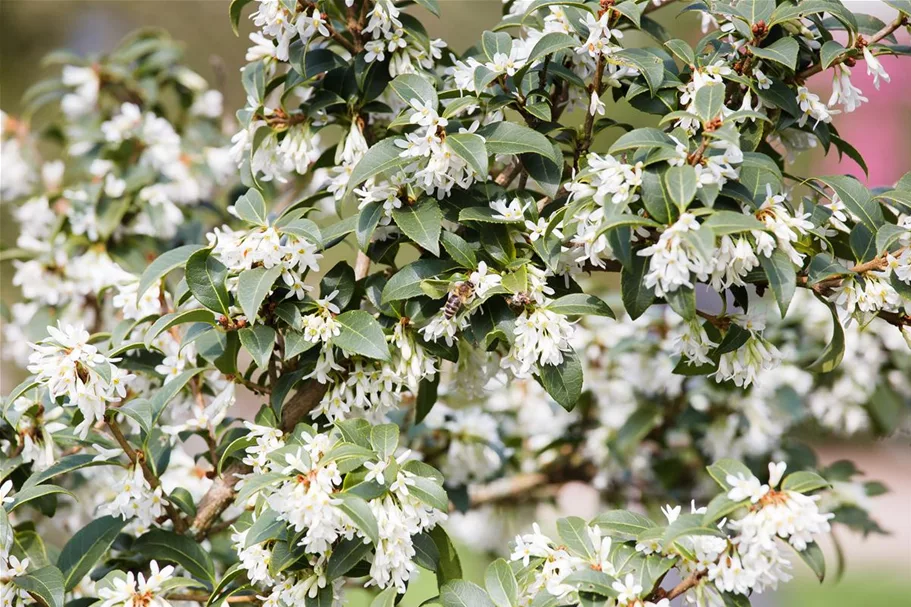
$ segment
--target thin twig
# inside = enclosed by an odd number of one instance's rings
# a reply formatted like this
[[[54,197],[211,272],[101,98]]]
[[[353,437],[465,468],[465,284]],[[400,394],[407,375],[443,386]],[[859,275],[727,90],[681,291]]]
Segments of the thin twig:
[[[146,480],[153,490],[160,486],[160,481],[145,461],[145,455],[141,452],[134,450],[127,440],[118,423],[114,417],[114,413],[107,415],[106,422],[112,435],[134,465],[139,465]],[[171,519],[174,525],[175,531],[181,534],[185,532],[187,528],[186,523],[180,514],[172,504],[168,503],[165,507],[169,518]]]
[[[874,44],[887,37],[904,25],[908,23],[908,17],[902,13],[896,19],[882,28],[866,41],[866,44]],[[796,77],[798,81],[803,81],[816,74],[822,72],[824,68],[820,62],[798,73]],[[849,58],[857,58],[852,55],[842,57],[834,61],[829,67],[833,67],[842,63]]]

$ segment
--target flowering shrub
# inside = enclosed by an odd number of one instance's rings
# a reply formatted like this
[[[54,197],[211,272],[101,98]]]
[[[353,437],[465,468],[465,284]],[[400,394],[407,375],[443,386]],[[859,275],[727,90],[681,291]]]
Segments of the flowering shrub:
[[[20,237],[2,256],[13,263],[23,299],[8,311],[4,352],[31,374],[4,399],[0,429],[0,555],[3,604],[165,606],[172,602],[330,605],[344,602],[346,586],[376,587],[375,606],[393,606],[420,569],[435,573],[442,607],[594,605],[664,607],[680,595],[699,605],[738,605],[790,578],[792,551],[822,579],[826,566],[818,542],[837,523],[868,533],[882,530],[867,512],[868,499],[886,490],[843,461],[821,468],[798,431],[886,435],[896,429],[911,399],[911,172],[894,185],[871,191],[850,176],[798,177],[788,163],[800,150],[817,145],[865,162],[836,129],[837,117],[867,101],[849,77],[864,64],[878,86],[890,79],[877,56],[908,53],[893,37],[911,15],[907,1],[888,1],[899,12],[891,23],[850,13],[837,0],[694,2],[708,33],[694,46],[669,36],[649,14],[677,6],[672,1],[513,0],[500,24],[460,57],[429,36],[406,2],[386,0],[233,0],[229,12],[235,27],[250,3],[255,31],[241,77],[248,99],[234,120],[223,117],[221,94],[182,64],[179,47],[160,33],[142,32],[100,58],[53,54],[63,72],[28,91],[22,120],[2,115],[3,201],[13,201]],[[498,514],[551,500],[571,481],[588,483],[605,510],[591,521],[564,517],[546,535],[537,523],[509,543]],[[465,580],[450,532],[507,557],[489,565],[483,587]],[[608,117],[622,99],[654,126],[635,128]],[[833,75],[833,95],[825,103],[804,84],[824,69]],[[234,417],[238,385],[261,405],[253,420]],[[625,45],[632,29],[654,38],[651,46]],[[41,539],[53,528],[68,538],[60,547]],[[619,272],[619,294],[596,278]],[[436,0],[415,3],[438,15]]]

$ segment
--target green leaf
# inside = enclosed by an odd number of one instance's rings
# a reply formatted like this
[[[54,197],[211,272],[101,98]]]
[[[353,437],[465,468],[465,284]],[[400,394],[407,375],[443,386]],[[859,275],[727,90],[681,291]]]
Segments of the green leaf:
[[[720,519],[729,515],[744,506],[749,504],[749,500],[743,500],[736,502],[727,497],[727,493],[722,493],[715,496],[709,503],[706,508],[706,512],[703,514],[702,525],[706,526]]]
[[[547,305],[547,309],[553,312],[565,315],[587,315],[606,316],[612,318],[616,318],[613,312],[610,308],[603,300],[596,296],[583,293],[564,295]]]
[[[440,601],[443,607],[497,607],[491,600],[483,589],[477,585],[471,582],[463,580],[451,580],[443,585],[440,589]]]
[[[580,517],[572,516],[557,520],[557,529],[560,537],[569,550],[578,556],[588,560],[592,559],[596,555],[596,550],[588,533],[586,522]]]
[[[746,232],[754,230],[764,230],[766,227],[753,216],[734,211],[720,210],[715,210],[702,225],[712,230],[716,236],[721,236],[735,233]]]
[[[703,122],[709,122],[719,115],[724,104],[726,86],[721,83],[709,83],[700,88],[695,95],[695,106],[696,114],[701,118]]]
[[[485,223],[496,223],[500,224],[521,223],[523,219],[506,219],[496,216],[500,213],[489,207],[468,207],[461,210],[459,216],[459,222],[474,221]]]
[[[43,484],[24,487],[14,495],[12,501],[4,505],[5,511],[11,512],[22,505],[32,501],[49,495],[62,494],[68,495],[76,499],[72,493],[62,487],[55,485]]]
[[[107,551],[117,536],[126,524],[127,520],[117,517],[106,516],[94,520],[74,534],[63,548],[57,561],[57,565],[62,572],[63,578],[63,584],[66,591],[72,590],[92,568]]]
[[[464,268],[469,269],[475,269],[478,265],[476,254],[467,241],[453,232],[445,231],[441,235],[441,243],[446,251],[454,261]]]
[[[883,0],[885,4],[897,10],[907,16],[911,17],[911,0]]]
[[[799,118],[801,111],[794,92],[786,85],[776,78],[770,78],[771,84],[767,89],[758,89],[755,91],[760,99],[765,103],[774,107],[780,108],[795,118]]]
[[[490,598],[497,607],[516,607],[518,600],[518,585],[515,574],[510,566],[505,559],[501,558],[492,562],[487,568],[485,574],[485,586]]]
[[[336,506],[349,517],[354,525],[360,530],[372,541],[374,545],[378,545],[379,535],[378,525],[375,517],[367,502],[362,498],[354,494],[342,492],[333,496],[342,502]]]
[[[101,465],[108,465],[110,462],[102,461],[94,462],[96,455],[88,453],[78,453],[71,455],[65,456],[61,458],[51,466],[43,470],[32,475],[25,483],[22,488],[30,486],[38,485],[46,481],[61,475],[69,473],[79,469]]]
[[[246,317],[251,324],[256,320],[259,310],[265,297],[271,292],[274,282],[281,274],[283,265],[279,264],[268,269],[261,267],[245,270],[240,273],[237,284],[237,299]]]
[[[404,158],[400,156],[402,149],[395,144],[395,137],[391,137],[381,141],[369,149],[354,168],[347,186],[348,193],[368,179],[379,174],[399,168],[411,163],[412,158]]]
[[[278,539],[282,537],[287,527],[286,523],[278,518],[278,514],[270,508],[266,508],[253,523],[248,529],[245,538],[244,547],[248,547],[268,541]]]
[[[439,565],[437,569],[437,578],[439,586],[448,581],[457,579],[463,576],[460,560],[458,553],[454,545],[442,526],[438,525],[430,530],[428,534],[433,541],[438,551],[439,557]]]
[[[132,548],[144,558],[162,560],[180,565],[189,573],[195,577],[212,584],[216,582],[213,562],[207,551],[191,538],[161,529],[153,529],[140,537],[134,542]]]
[[[483,179],[488,175],[488,154],[484,139],[479,135],[472,133],[458,133],[449,135],[445,139],[446,143],[453,152],[471,166],[474,171]]]
[[[767,61],[772,61],[784,66],[793,71],[796,67],[799,50],[799,44],[793,37],[782,37],[767,47],[748,46],[749,50],[756,56]]]
[[[335,318],[340,324],[340,334],[332,339],[332,344],[337,346],[348,352],[379,360],[390,360],[389,349],[382,328],[373,316],[367,312],[359,310],[352,310],[339,315]]]
[[[858,181],[852,177],[844,175],[834,175],[817,178],[821,182],[831,188],[835,192],[851,213],[857,216],[863,224],[875,234],[879,226],[885,222],[881,207],[874,200],[869,190]]]
[[[664,178],[665,169],[659,169],[655,167],[649,167],[643,172],[641,189],[643,205],[650,216],[655,220],[663,224],[670,224],[675,221],[679,211],[677,206],[672,200],[667,190]]]
[[[231,0],[229,7],[229,16],[232,29],[236,37],[238,34],[238,27],[242,9],[253,0]]]
[[[258,190],[251,188],[234,202],[234,210],[238,217],[243,220],[252,224],[264,227],[269,225],[266,205],[262,195]]]
[[[678,39],[673,39],[664,43],[672,53],[684,62],[687,66],[691,66],[695,65],[695,54],[691,46],[685,41]]]
[[[857,24],[852,14],[839,2],[831,2],[824,0],[801,0],[795,3],[788,2],[781,4],[775,9],[767,22],[769,27],[783,22],[801,18],[813,14],[828,13],[837,18],[854,31],[857,31]]]
[[[698,514],[681,514],[676,520],[667,527],[662,542],[664,546],[671,546],[678,538],[693,536],[711,536],[724,538],[728,537],[723,532],[716,527],[704,526],[702,520],[704,515]]]
[[[438,0],[416,0],[416,3],[426,9],[434,15],[440,17],[441,15]]]
[[[752,477],[752,472],[742,463],[736,460],[727,458],[723,458],[708,466],[707,470],[710,476],[726,491],[730,490],[731,486],[726,480],[728,476],[742,476],[746,478]]]
[[[256,325],[256,326],[244,328],[237,332],[243,346],[250,354],[259,369],[267,369],[273,350],[277,335],[275,330],[271,327],[264,325]]]
[[[834,63],[842,58],[848,51],[842,44],[834,40],[829,40],[824,43],[820,50],[820,58],[823,69],[828,69]]]
[[[370,438],[371,444],[373,448],[380,460],[385,460],[393,455],[399,441],[399,429],[397,425],[392,423],[388,423],[371,427]]]
[[[560,159],[556,163],[549,158],[536,154],[521,154],[521,161],[522,165],[541,191],[551,198],[556,198],[561,185],[564,166],[561,149],[558,144],[553,144],[553,155]]]
[[[820,282],[827,279],[844,276],[850,273],[849,270],[842,265],[834,261],[831,255],[824,253],[820,253],[813,257],[807,271],[808,277],[807,286],[811,287]]]
[[[676,144],[671,137],[659,129],[648,127],[633,130],[623,135],[613,144],[609,150],[611,154],[616,154],[621,151],[628,150],[649,149],[657,147],[675,149]]]
[[[278,228],[280,232],[293,235],[310,243],[319,247],[323,241],[322,236],[318,227],[313,221],[305,218],[298,218],[289,221]]]
[[[329,582],[340,577],[347,573],[372,551],[373,547],[371,544],[363,542],[361,538],[354,538],[343,540],[333,549],[326,566],[325,576]]]
[[[779,249],[775,249],[771,257],[760,255],[760,264],[767,277],[771,289],[779,306],[782,318],[786,315],[788,308],[796,290],[796,270],[787,255]]]
[[[638,255],[633,254],[628,264],[624,265],[621,271],[621,295],[624,308],[633,320],[638,318],[655,302],[656,297],[653,289],[646,287],[644,278],[648,271],[649,259]]]
[[[204,249],[190,255],[186,265],[186,277],[188,288],[195,298],[206,308],[230,318],[230,298],[225,285],[225,281],[227,277],[227,268],[219,261],[211,255],[213,249]]]
[[[389,83],[389,87],[408,105],[412,105],[412,100],[417,99],[435,109],[438,105],[438,95],[433,85],[423,76],[416,74],[401,74],[394,79]]]
[[[568,48],[572,48],[578,45],[576,39],[564,33],[554,32],[546,34],[539,38],[529,55],[527,62],[528,65],[546,56]]]
[[[811,569],[818,578],[820,582],[824,581],[826,571],[824,554],[818,544],[814,542],[808,545],[804,551],[796,551],[800,557]]]
[[[483,137],[486,141],[486,146],[488,154],[512,154],[535,153],[550,159],[557,164],[562,160],[555,156],[554,148],[548,138],[540,133],[529,128],[507,121],[502,121],[487,125],[478,130],[477,134]]]
[[[150,427],[155,425],[168,403],[184,388],[191,378],[204,371],[206,368],[192,368],[184,371],[174,377],[155,392],[151,400],[152,417]]]
[[[877,253],[881,253],[892,252],[901,247],[900,239],[908,234],[908,228],[888,223],[882,225],[876,233],[875,241],[875,245]]]
[[[47,607],[64,607],[64,589],[62,572],[57,568],[50,565],[37,570],[12,578],[11,583],[18,588],[27,592],[37,601]]]
[[[808,366],[805,370],[811,373],[829,373],[839,366],[844,356],[845,350],[845,335],[844,330],[838,316],[835,306],[831,305],[829,307],[832,315],[833,325],[833,336],[817,359]]]
[[[666,293],[664,297],[671,309],[684,319],[688,320],[692,320],[696,318],[696,309],[695,292],[693,288],[684,286],[680,286],[673,291]]]
[[[433,278],[447,271],[455,269],[457,265],[450,260],[428,259],[421,259],[406,266],[400,270],[389,279],[383,289],[382,296],[382,302],[389,302],[422,296],[423,292],[420,285],[423,280]]]
[[[601,514],[592,521],[590,525],[599,527],[605,534],[622,541],[633,541],[643,532],[656,526],[652,520],[640,514],[625,510],[613,510]]]
[[[496,54],[502,54],[509,56],[511,52],[513,42],[511,36],[507,33],[501,32],[483,31],[481,38],[481,48],[489,60],[493,61]]]
[[[137,302],[146,292],[151,286],[160,280],[171,271],[184,265],[191,256],[202,248],[200,245],[186,245],[165,252],[155,258],[143,272],[140,278],[139,285],[137,292]]]
[[[415,484],[409,487],[409,492],[422,502],[432,507],[447,513],[449,507],[449,499],[447,494],[443,487],[432,479],[420,476],[415,476],[413,480]]]
[[[277,473],[266,473],[253,476],[245,480],[243,487],[238,492],[236,498],[236,503],[244,503],[251,497],[262,490],[266,488],[288,479],[288,475]]]
[[[781,486],[782,490],[800,493],[808,493],[814,491],[831,487],[830,483],[817,473],[810,471],[797,471],[786,476]]]
[[[574,408],[582,393],[583,381],[583,372],[581,363],[574,351],[563,352],[563,362],[559,365],[550,365],[546,364],[538,365],[538,377],[541,384],[552,398],[566,410],[570,411]]]
[[[357,220],[357,226],[355,231],[358,244],[361,251],[366,251],[371,242],[373,234],[384,214],[384,208],[382,204],[378,202],[372,202],[367,204],[360,210]]]
[[[697,188],[698,179],[694,167],[688,165],[670,167],[665,174],[665,184],[666,190],[672,202],[677,205],[678,209],[682,212],[686,209],[695,196]],[[700,91],[706,88],[705,86]]]
[[[118,408],[117,412],[124,415],[137,422],[142,430],[148,434],[151,430],[154,416],[153,405],[150,400],[143,398],[134,398],[124,405]]]
[[[636,68],[645,80],[650,92],[654,97],[664,81],[664,65],[660,56],[649,49],[639,48],[626,48],[612,54],[613,58],[619,61],[620,65],[627,65]]]
[[[324,48],[313,49],[304,51],[302,46],[300,51],[296,51],[294,45],[291,46],[291,62],[294,69],[305,80],[309,80],[316,77],[337,67],[346,65],[345,60],[340,56],[331,50]]]
[[[215,325],[215,319],[211,310],[203,309],[192,309],[184,311],[165,314],[156,320],[146,333],[144,340],[144,344],[147,349],[151,349],[152,343],[161,333],[181,324],[203,322],[211,325]]]
[[[434,198],[426,197],[412,205],[405,205],[392,211],[393,219],[402,232],[420,246],[439,257],[439,240],[442,227],[443,216],[438,203]]]
[[[601,571],[594,570],[590,568],[586,568],[575,571],[564,579],[564,583],[574,587],[581,592],[588,593],[592,593],[604,597],[618,597],[618,592],[612,587],[616,580],[615,578]]]
[[[394,607],[397,596],[397,588],[393,585],[379,593],[370,604],[370,607]],[[331,591],[328,595],[331,601],[332,594]]]

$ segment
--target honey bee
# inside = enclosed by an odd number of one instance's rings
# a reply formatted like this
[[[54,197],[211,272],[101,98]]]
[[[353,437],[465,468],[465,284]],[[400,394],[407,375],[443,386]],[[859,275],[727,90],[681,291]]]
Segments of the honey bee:
[[[475,285],[470,281],[458,281],[453,285],[443,309],[443,314],[445,318],[452,319],[470,299],[474,296],[475,290]]]

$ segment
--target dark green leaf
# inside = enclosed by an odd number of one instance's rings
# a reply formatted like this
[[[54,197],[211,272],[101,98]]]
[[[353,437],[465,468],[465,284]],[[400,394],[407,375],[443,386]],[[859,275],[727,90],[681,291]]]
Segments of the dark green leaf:
[[[237,288],[237,300],[249,322],[255,322],[261,305],[266,296],[271,292],[274,282],[281,274],[283,266],[280,264],[268,269],[260,267],[242,271],[238,277]]]
[[[393,219],[402,232],[417,244],[439,257],[439,239],[442,227],[443,216],[438,203],[434,198],[426,197],[412,205],[408,205],[393,210]]]
[[[225,281],[227,277],[227,268],[211,255],[212,249],[204,249],[192,254],[189,258],[186,265],[186,279],[189,290],[202,305],[211,310],[229,317],[230,298],[225,285]]]
[[[380,360],[389,360],[390,356],[389,349],[382,328],[373,316],[367,312],[359,310],[352,310],[339,315],[336,319],[340,324],[340,334],[332,339],[332,343],[348,352]]]

